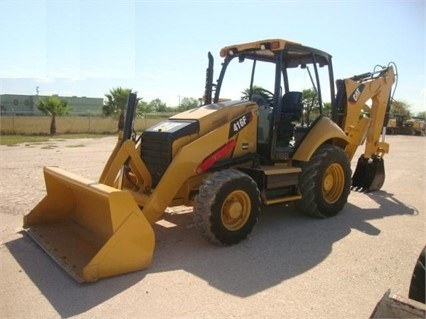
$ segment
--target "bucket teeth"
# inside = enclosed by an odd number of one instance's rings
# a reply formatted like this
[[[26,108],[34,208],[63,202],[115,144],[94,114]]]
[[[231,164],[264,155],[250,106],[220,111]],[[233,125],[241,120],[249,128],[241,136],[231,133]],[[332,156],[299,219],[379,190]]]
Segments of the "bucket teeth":
[[[364,192],[375,191],[380,189],[384,183],[385,177],[384,163],[383,158],[375,156],[369,159],[361,155],[358,161],[356,169],[352,178],[352,190]]]

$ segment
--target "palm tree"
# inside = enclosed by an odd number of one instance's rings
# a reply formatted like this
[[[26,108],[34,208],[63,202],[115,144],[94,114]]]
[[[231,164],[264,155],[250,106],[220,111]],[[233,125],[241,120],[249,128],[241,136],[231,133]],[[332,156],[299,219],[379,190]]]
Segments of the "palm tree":
[[[251,94],[254,95],[258,95],[268,101],[269,99],[270,101],[272,97],[272,93],[266,90],[260,86],[254,85],[253,85]],[[246,88],[240,93],[242,94],[241,99],[244,100],[248,100],[249,98],[250,92],[250,88]]]
[[[51,116],[50,133],[52,135],[56,134],[56,116],[65,115],[69,113],[70,109],[66,100],[61,99],[56,95],[51,95],[53,96],[43,98],[38,100],[36,104],[37,108],[42,112],[47,115]]]
[[[118,123],[118,129],[123,131],[124,125],[124,114],[126,109],[128,96],[133,90],[128,88],[117,87],[110,90],[108,94],[105,94],[106,99],[103,106],[103,114],[110,116],[119,116]]]

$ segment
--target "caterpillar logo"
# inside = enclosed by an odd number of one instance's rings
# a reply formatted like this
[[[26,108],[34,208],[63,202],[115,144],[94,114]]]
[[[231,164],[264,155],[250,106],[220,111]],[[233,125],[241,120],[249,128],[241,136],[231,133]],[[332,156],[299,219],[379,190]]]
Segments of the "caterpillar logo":
[[[350,96],[348,100],[350,102],[348,103],[354,104],[358,101],[359,97],[361,94],[365,86],[364,84],[360,84]]]

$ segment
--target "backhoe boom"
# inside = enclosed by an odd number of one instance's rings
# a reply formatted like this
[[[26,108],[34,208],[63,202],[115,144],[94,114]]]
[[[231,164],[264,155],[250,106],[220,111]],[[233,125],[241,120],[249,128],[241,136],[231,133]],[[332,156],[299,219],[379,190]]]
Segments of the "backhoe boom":
[[[365,142],[365,146],[364,151],[360,157],[354,174],[352,180],[352,184],[354,188],[362,190],[376,190],[380,189],[384,182],[385,174],[383,158],[385,154],[389,152],[389,144],[385,142],[384,137],[387,121],[387,114],[389,113],[392,87],[396,79],[394,69],[391,65],[378,71],[370,73],[366,73],[343,80],[337,81],[338,90],[337,99],[338,109],[341,113],[338,115],[337,119],[342,129],[348,134],[349,142],[345,149],[347,156],[352,159],[358,147]],[[371,99],[370,106],[366,104]]]

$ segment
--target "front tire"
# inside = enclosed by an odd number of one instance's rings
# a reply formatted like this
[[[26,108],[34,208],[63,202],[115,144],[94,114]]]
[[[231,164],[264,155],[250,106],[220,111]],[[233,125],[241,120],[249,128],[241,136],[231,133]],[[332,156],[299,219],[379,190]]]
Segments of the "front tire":
[[[260,193],[257,185],[251,177],[238,170],[232,169],[215,172],[204,181],[199,188],[199,194],[196,196],[194,208],[194,222],[197,228],[201,233],[209,242],[222,245],[231,245],[236,244],[246,238],[252,230],[257,221],[261,206]]]
[[[297,210],[303,214],[311,217],[322,218],[327,218],[335,215],[342,210],[347,201],[348,196],[350,192],[351,180],[351,172],[349,159],[341,148],[330,144],[324,144],[317,149],[307,164],[302,167],[302,171],[299,177],[299,187],[302,197],[296,204]]]

